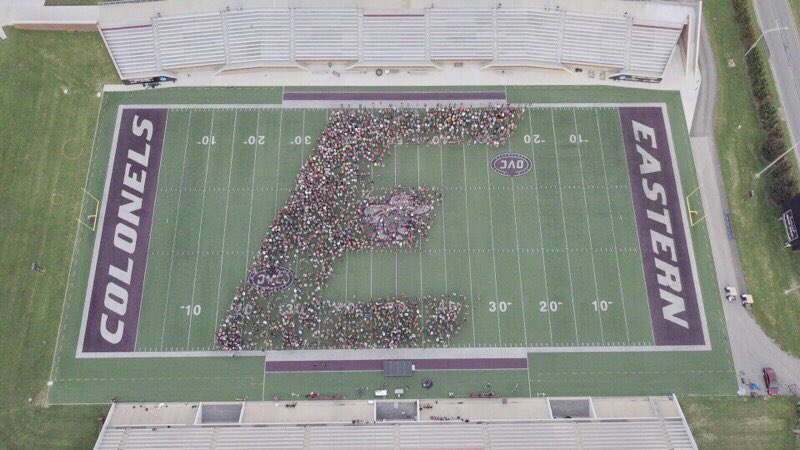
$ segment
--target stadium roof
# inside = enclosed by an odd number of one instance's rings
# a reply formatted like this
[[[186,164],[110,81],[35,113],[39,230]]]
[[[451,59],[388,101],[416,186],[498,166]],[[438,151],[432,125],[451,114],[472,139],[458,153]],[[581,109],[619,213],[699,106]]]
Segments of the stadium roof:
[[[600,1],[594,2],[528,0],[490,6],[480,0],[453,7],[442,5],[413,7],[416,1],[393,9],[376,9],[345,0],[334,4],[353,4],[347,7],[316,7],[300,2],[269,8],[247,1],[233,3],[206,1],[193,5],[180,1],[102,6],[99,27],[122,78],[129,78],[199,67],[211,67],[219,70],[287,68],[308,69],[311,65],[332,62],[342,63],[349,69],[404,67],[436,69],[450,62],[478,62],[486,68],[521,67],[566,68],[578,67],[599,68],[630,74],[661,76],[686,26],[690,24],[696,9],[679,3]],[[394,2],[381,2],[382,8]]]
[[[95,449],[161,448],[360,448],[600,448],[697,448],[676,397],[575,398],[571,399],[514,398],[418,400],[419,417],[414,420],[376,421],[377,409],[391,409],[395,401],[349,401],[249,402],[214,404],[116,404],[112,406],[96,444]],[[206,409],[236,404],[239,420],[210,422]],[[575,415],[569,418],[560,418],[566,413]]]

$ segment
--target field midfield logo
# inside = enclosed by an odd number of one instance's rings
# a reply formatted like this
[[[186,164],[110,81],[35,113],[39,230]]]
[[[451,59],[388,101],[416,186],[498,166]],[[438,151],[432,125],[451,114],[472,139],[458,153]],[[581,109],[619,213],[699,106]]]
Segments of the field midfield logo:
[[[490,164],[493,171],[500,175],[508,177],[514,177],[523,175],[529,172],[533,167],[533,162],[529,157],[518,153],[509,152],[500,154],[493,157]]]
[[[247,283],[265,293],[284,291],[293,285],[295,277],[293,272],[287,268],[282,266],[263,266],[254,268],[248,275]]]

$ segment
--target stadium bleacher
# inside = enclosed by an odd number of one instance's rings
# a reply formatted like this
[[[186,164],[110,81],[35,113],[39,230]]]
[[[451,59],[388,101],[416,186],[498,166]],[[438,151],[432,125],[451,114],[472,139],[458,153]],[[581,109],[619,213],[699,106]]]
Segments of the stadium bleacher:
[[[604,12],[570,11],[541,8],[430,8],[423,10],[373,11],[354,8],[252,8],[179,14],[172,12],[154,16],[147,22],[101,23],[101,31],[122,78],[154,75],[171,70],[213,66],[221,70],[266,67],[300,67],[316,63],[339,62],[354,67],[407,67],[430,66],[448,62],[481,62],[487,67],[518,66],[541,67],[596,67],[632,74],[658,77],[663,73],[687,22]]]

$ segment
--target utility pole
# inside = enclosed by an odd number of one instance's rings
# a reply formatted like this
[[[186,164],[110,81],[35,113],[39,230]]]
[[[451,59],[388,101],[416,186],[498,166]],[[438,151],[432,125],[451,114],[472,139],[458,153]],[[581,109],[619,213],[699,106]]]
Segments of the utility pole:
[[[788,149],[776,158],[760,171],[755,174],[755,178],[758,178],[775,164],[792,151],[800,144],[800,140],[793,144],[793,146]]]
[[[789,28],[787,27],[777,27],[772,29],[766,30],[762,33],[752,46],[747,51],[744,56],[746,57],[756,46],[759,42],[764,36],[766,33],[782,30],[786,30]]]

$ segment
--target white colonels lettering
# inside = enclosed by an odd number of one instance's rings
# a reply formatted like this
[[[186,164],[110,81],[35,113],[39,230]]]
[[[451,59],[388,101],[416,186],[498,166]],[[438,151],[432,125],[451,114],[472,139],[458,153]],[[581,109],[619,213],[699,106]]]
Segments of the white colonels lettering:
[[[647,176],[661,171],[661,163],[653,154],[657,147],[654,129],[633,120],[633,128],[637,151],[641,159],[639,170],[642,177],[642,188],[647,199],[657,204],[647,206],[647,218],[652,222],[650,230],[650,241],[654,255],[654,263],[658,271],[657,278],[659,286],[659,296],[666,303],[662,308],[662,314],[664,319],[689,330],[689,325],[686,320],[677,316],[686,310],[685,301],[683,297],[683,289],[673,233],[672,219],[669,212],[667,196],[664,186],[657,182],[649,182]]]
[[[153,124],[149,119],[140,120],[139,115],[134,115],[132,122],[132,131],[135,136],[142,137],[146,132],[144,149],[128,149],[123,181],[123,189],[119,195],[124,199],[119,205],[117,213],[118,222],[115,227],[113,237],[114,251],[128,255],[124,268],[116,267],[113,263],[108,266],[109,281],[106,286],[103,306],[109,311],[101,313],[100,324],[100,333],[103,339],[112,344],[117,344],[122,340],[125,323],[121,320],[126,315],[132,274],[134,269],[134,260],[131,256],[136,250],[139,233],[140,218],[138,214],[142,207],[151,148],[150,144],[153,134]],[[109,312],[119,317],[110,320]],[[109,328],[109,320],[117,322]],[[141,167],[135,167],[132,162]]]

